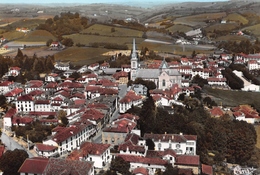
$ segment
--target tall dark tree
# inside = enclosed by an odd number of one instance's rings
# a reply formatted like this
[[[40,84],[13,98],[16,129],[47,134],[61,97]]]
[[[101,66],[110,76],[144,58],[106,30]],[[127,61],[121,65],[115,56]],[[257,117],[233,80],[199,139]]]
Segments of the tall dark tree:
[[[16,149],[12,151],[11,150],[7,150],[2,156],[0,159],[0,168],[4,173],[4,175],[19,175],[18,171],[20,167],[26,159],[27,158],[29,157],[26,151],[17,149]]]
[[[129,171],[130,167],[130,163],[123,160],[125,159],[122,158],[117,156],[116,158],[111,161],[110,170],[114,172],[118,172],[125,175],[131,175],[131,173]]]

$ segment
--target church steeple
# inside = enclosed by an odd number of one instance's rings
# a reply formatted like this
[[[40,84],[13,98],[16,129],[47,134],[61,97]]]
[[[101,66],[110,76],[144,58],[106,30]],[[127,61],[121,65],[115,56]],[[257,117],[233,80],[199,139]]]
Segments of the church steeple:
[[[136,50],[135,39],[134,37],[133,41],[133,45],[132,52],[131,59],[136,58],[137,58]]]
[[[138,65],[138,61],[136,49],[135,39],[133,39],[133,48],[131,56],[131,80],[135,80],[137,73]]]

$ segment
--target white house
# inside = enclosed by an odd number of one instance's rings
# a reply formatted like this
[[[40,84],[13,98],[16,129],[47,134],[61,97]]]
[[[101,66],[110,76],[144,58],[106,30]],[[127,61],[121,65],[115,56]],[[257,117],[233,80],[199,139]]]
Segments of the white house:
[[[58,74],[54,73],[49,73],[51,74],[47,74],[45,77],[45,82],[55,82],[59,80],[60,80],[60,78]]]
[[[105,144],[89,142],[85,142],[83,143],[82,143],[79,149],[72,152],[70,154],[67,159],[74,160],[89,161],[94,162],[94,167],[97,168],[101,169],[109,163],[111,162],[112,157],[110,153],[110,148],[111,148],[109,144]]]
[[[139,145],[143,145],[145,144],[145,140],[150,139],[155,143],[155,150],[161,150],[161,151],[169,148],[174,150],[176,153],[177,154],[184,155],[182,154],[191,155],[196,155],[196,146],[197,136],[193,135],[183,135],[182,133],[180,134],[151,134],[145,133],[143,139],[144,137],[144,140],[140,140],[139,143]]]
[[[134,91],[130,90],[131,91],[128,91],[126,95],[119,101],[119,113],[124,113],[133,106],[137,106],[142,104],[143,98],[141,95],[137,95]]]
[[[34,111],[34,98],[32,96],[28,95],[23,95],[18,97],[16,103],[15,101],[16,107],[18,112],[29,113],[30,111]]]
[[[61,155],[66,154],[71,151],[77,148],[81,145],[81,143],[86,141],[89,140],[92,135],[95,134],[96,131],[94,125],[90,122],[87,122],[83,123],[73,123],[75,124],[68,126],[70,127],[57,127],[53,129],[54,133],[52,134],[51,138],[44,141],[43,140],[43,144],[45,144],[59,147],[58,151],[60,156]]]
[[[66,71],[70,69],[70,62],[63,62],[65,63],[60,62],[56,62],[54,65],[55,68],[59,70]]]
[[[34,105],[34,109],[36,112],[45,111],[52,111],[51,104],[49,100],[35,100]]]
[[[4,94],[13,89],[14,87],[14,82],[6,81],[2,82],[0,84],[0,94]]]
[[[47,157],[47,158],[51,157],[55,157],[59,155],[58,151],[58,147],[57,146],[53,146],[40,143],[36,143],[34,147],[34,149],[38,156],[43,157]]]

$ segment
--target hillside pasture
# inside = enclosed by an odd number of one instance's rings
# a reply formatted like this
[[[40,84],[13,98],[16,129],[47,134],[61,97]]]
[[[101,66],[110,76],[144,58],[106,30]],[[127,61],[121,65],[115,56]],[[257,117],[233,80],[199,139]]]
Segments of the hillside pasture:
[[[204,89],[203,89],[205,93],[211,96],[218,105],[229,106],[237,106],[243,104],[253,105],[255,109],[260,110],[260,93],[258,92],[251,92],[241,91],[227,90],[213,89],[209,87],[204,87]]]
[[[168,31],[173,33],[180,32],[184,32],[185,33],[192,30],[193,28],[189,26],[185,25],[177,24],[170,27],[166,29],[168,30]]]
[[[46,19],[20,19],[22,20],[18,20],[10,24],[9,27],[13,29],[20,28],[24,27],[32,30],[33,29],[34,29],[40,24],[46,23],[45,22]]]
[[[210,26],[205,28],[205,31],[208,32],[214,32],[214,30],[221,31],[231,31],[239,27],[239,25],[235,23],[222,23],[224,24],[220,23],[216,23],[218,24],[214,24]]]
[[[250,26],[242,29],[242,31],[248,31],[257,37],[260,37],[260,32],[259,27],[260,29],[260,24],[258,24],[256,25]]]
[[[237,13],[231,13],[233,14],[228,14],[227,16],[222,19],[225,20],[228,22],[234,22],[244,25],[248,24],[249,21],[247,19],[241,15]]]
[[[96,34],[105,36],[116,37],[142,37],[143,33],[142,31],[141,31],[119,27],[112,26],[99,24],[95,24],[85,29],[80,33],[85,34]],[[114,31],[111,30],[115,29],[114,30]]]
[[[73,64],[78,65],[87,65],[101,61],[108,59],[109,57],[101,55],[111,50],[107,49],[101,48],[96,48],[78,47],[71,47],[55,54],[54,55],[55,60],[65,61],[69,61]]]
[[[45,30],[36,30],[29,32],[24,35],[25,36],[21,38],[16,41],[29,42],[36,42],[34,41],[41,42],[46,42],[50,39],[55,40],[57,39],[49,32]]]
[[[2,34],[4,38],[5,38],[9,41],[15,40],[20,38],[24,37],[25,34],[23,32],[13,31],[9,31],[11,32],[6,32]]]
[[[133,38],[135,37],[113,37],[97,35],[93,35],[79,34],[73,34],[71,35],[64,35],[63,37],[71,38],[73,40],[74,44],[80,43],[81,44],[85,44],[83,45],[89,46],[91,42],[92,43],[96,42],[99,43],[104,42],[115,43],[120,45],[125,44],[127,45],[132,44]],[[136,38],[136,42],[139,43],[143,41],[145,39],[141,38]]]
[[[235,41],[239,41],[238,42],[245,40],[247,40],[249,39],[244,36],[238,35],[227,35],[225,36],[221,36],[215,39],[214,41],[233,41],[231,42]]]
[[[224,12],[220,12],[218,13],[207,13],[195,15],[188,16],[177,18],[174,20],[174,24],[181,24],[191,26],[201,25],[205,25],[206,24],[205,21],[208,20],[213,20],[220,19],[226,16],[226,13]]]

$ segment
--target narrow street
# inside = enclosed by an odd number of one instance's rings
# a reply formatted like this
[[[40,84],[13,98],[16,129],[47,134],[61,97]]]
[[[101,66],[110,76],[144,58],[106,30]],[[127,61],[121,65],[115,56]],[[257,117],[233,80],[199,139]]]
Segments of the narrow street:
[[[28,157],[35,157],[32,153],[22,146],[15,140],[13,139],[15,138],[10,137],[4,132],[2,131],[1,139],[3,144],[5,144],[7,150],[21,149],[27,151],[28,155],[30,156]]]

